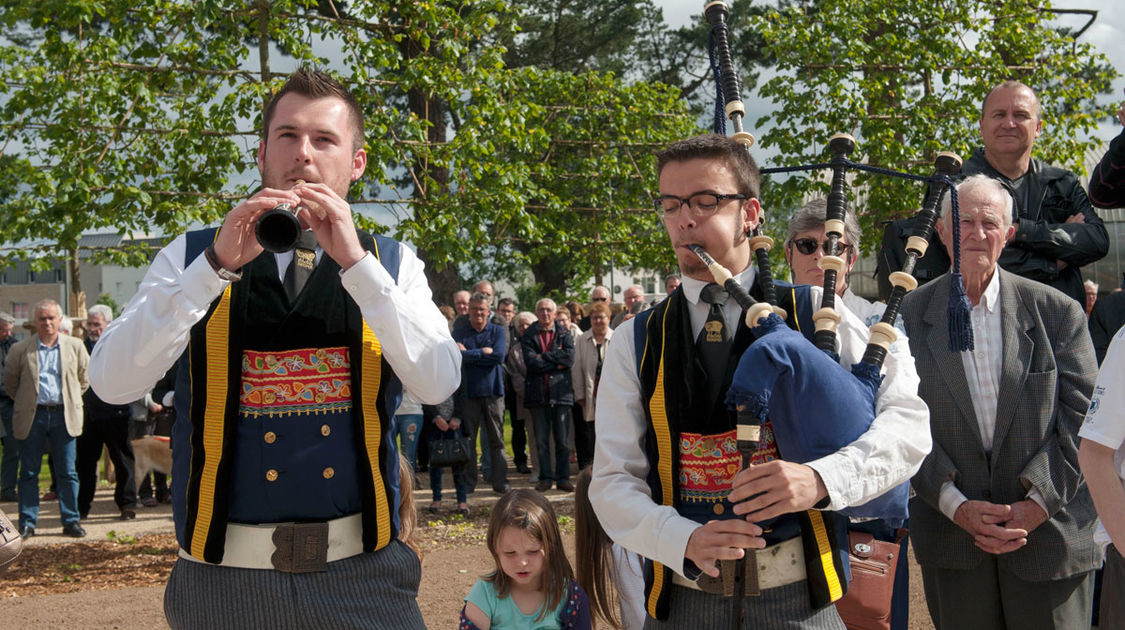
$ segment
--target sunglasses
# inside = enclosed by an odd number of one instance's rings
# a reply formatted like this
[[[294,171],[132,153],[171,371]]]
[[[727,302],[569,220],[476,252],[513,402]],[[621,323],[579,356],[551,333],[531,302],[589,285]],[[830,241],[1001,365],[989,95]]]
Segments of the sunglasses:
[[[791,241],[793,245],[802,255],[812,255],[818,247],[827,255],[830,255],[828,241],[819,242],[811,238],[802,238]],[[838,242],[837,245],[841,254],[847,253],[852,249],[851,245]]]

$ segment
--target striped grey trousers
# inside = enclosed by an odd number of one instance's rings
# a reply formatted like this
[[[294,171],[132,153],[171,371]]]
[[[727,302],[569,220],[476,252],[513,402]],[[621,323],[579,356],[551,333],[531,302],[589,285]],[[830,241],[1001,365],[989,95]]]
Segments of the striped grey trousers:
[[[813,611],[810,605],[807,582],[800,581],[795,583],[763,591],[762,595],[743,598],[742,628],[749,630],[846,630],[833,604]],[[721,629],[730,627],[731,617],[731,598],[710,594],[679,586],[672,586],[669,618],[662,622],[646,616],[644,630],[692,629]]]
[[[271,570],[228,568],[179,559],[175,563],[164,594],[164,612],[171,629],[216,629],[251,630],[256,628],[287,629],[327,628],[346,629],[426,630],[416,600],[421,574],[420,560],[406,545],[396,539],[383,549],[330,563],[326,572],[294,574]]]

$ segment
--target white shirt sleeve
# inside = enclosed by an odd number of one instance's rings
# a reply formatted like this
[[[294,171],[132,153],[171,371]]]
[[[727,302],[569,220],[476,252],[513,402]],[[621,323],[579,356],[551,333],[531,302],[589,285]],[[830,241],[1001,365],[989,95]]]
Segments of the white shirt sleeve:
[[[1115,335],[1107,349],[1104,359],[1100,367],[1097,380],[1091,398],[1091,404],[1079,433],[1080,438],[1091,440],[1112,449],[1119,450],[1125,443],[1125,389],[1122,385],[1122,376],[1125,372],[1125,327]]]
[[[91,359],[91,383],[104,401],[123,404],[140,398],[175,362],[187,346],[191,328],[205,316],[211,304],[229,284],[218,277],[202,254],[184,268],[186,240],[182,234],[158,253],[136,293],[119,316],[104,331]],[[443,316],[432,302],[422,263],[407,247],[400,245],[400,270],[397,284],[370,253],[341,275],[343,286],[360,307],[364,318],[381,342],[384,354],[403,384],[423,402],[437,404],[456,390],[460,375],[460,353],[451,338]]]
[[[826,509],[835,510],[865,503],[911,478],[917,471],[932,447],[928,407],[918,395],[919,378],[904,335],[896,345],[897,351],[888,352],[882,368],[884,379],[876,394],[875,417],[869,429],[850,444],[827,456],[812,461],[807,464],[819,473],[827,488],[830,502]],[[836,305],[842,319],[838,329],[841,365],[848,369],[863,358],[869,336],[868,328],[847,308],[838,301]],[[819,304],[820,291],[814,286],[813,302]]]
[[[589,497],[601,523],[610,539],[629,550],[661,563],[682,575],[688,539],[699,524],[680,515],[674,507],[659,505],[653,500],[646,481],[649,465],[643,448],[647,425],[634,351],[634,318],[623,322],[615,331],[613,342],[608,345],[600,383],[595,416],[597,438]]]

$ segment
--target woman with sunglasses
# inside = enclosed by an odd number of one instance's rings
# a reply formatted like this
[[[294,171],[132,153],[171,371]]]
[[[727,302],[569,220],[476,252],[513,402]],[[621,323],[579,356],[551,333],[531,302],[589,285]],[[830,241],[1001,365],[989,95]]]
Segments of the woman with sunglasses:
[[[785,256],[795,283],[823,286],[824,277],[818,263],[826,254],[827,242],[823,226],[826,214],[826,199],[818,198],[807,203],[790,219],[785,247]],[[844,234],[839,243],[843,251],[839,254],[846,261],[846,272],[837,278],[836,293],[848,308],[869,326],[879,321],[886,307],[882,302],[870,302],[852,292],[849,286],[850,272],[856,263],[861,233],[855,213],[849,212],[845,218]],[[894,325],[901,337],[892,346],[892,352],[901,349],[906,351],[905,332],[900,318],[896,318]]]
[[[818,263],[827,254],[824,226],[827,206],[825,198],[818,198],[807,203],[790,219],[785,247],[785,256],[795,283],[823,286],[824,278]],[[839,242],[842,249],[840,255],[846,262],[846,272],[837,278],[836,292],[846,306],[869,326],[880,320],[886,307],[882,302],[870,302],[852,292],[849,287],[849,275],[857,260],[861,232],[855,214],[850,212],[845,215],[844,235]],[[908,572],[905,561],[908,541],[904,528],[900,543],[899,562],[895,572],[891,609],[891,630],[905,630],[908,624],[909,598]],[[890,541],[899,540],[899,532],[881,520],[868,520],[863,522],[853,522],[848,528],[872,534],[879,540]],[[900,338],[891,345],[890,352],[909,353],[909,346],[900,316],[894,324]],[[862,626],[863,619],[848,619],[844,609],[840,609],[846,625]]]

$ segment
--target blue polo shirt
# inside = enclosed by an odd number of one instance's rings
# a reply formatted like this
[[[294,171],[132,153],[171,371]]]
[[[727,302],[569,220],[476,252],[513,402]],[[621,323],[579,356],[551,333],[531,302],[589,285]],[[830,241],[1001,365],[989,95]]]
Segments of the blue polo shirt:
[[[60,344],[57,339],[53,346],[47,346],[41,340],[37,339],[38,348],[39,384],[37,404],[58,404],[62,403],[61,386],[61,357]]]

